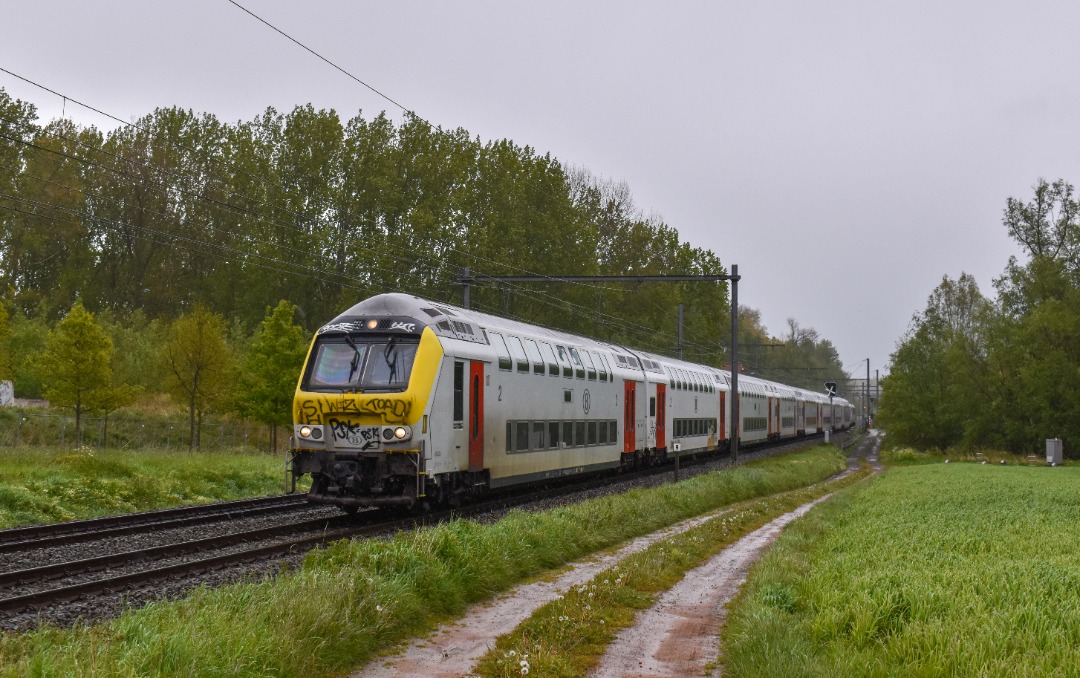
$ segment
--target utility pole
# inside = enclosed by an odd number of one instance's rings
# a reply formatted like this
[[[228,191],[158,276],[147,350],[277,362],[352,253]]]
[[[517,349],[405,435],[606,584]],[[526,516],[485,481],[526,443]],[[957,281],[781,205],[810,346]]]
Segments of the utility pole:
[[[733,465],[737,465],[738,461],[739,435],[741,435],[740,416],[740,403],[738,383],[738,282],[740,278],[737,265],[732,265],[731,272],[732,284],[731,288],[732,348],[731,391],[730,389],[732,419],[731,430],[731,445]]]
[[[865,429],[869,429],[870,420],[869,416],[870,410],[870,404],[869,400],[870,390],[870,359],[867,358],[865,396]]]

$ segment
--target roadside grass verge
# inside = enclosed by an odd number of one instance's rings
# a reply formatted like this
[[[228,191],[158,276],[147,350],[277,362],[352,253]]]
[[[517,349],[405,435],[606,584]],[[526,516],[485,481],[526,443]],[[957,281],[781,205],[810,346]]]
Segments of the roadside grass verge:
[[[844,478],[733,505],[700,525],[657,542],[600,573],[588,583],[571,589],[566,595],[537,609],[531,617],[511,632],[501,637],[476,667],[475,674],[484,678],[520,676],[524,667],[534,675],[567,678],[584,676],[594,669],[619,631],[634,624],[637,613],[654,605],[659,596],[681,581],[688,571],[703,564],[739,539],[776,518],[809,502],[865,478],[870,470],[864,469]]]
[[[298,571],[281,573],[276,579],[201,591],[181,601],[156,603],[104,624],[65,630],[50,629],[0,636],[0,675],[65,676],[69,675],[334,676],[364,663],[403,640],[420,635],[461,614],[468,605],[486,599],[544,571],[684,519],[736,502],[805,486],[844,469],[845,461],[835,448],[821,448],[695,477],[677,484],[600,498],[539,513],[516,511],[491,526],[463,520],[401,534],[389,540],[340,541],[311,553]]]
[[[893,469],[873,483],[841,494],[788,528],[755,568],[734,605],[723,635],[725,676],[1039,676],[1080,674],[1080,533],[1074,528],[1080,520],[1080,469],[968,464],[936,464]]]
[[[220,501],[280,493],[284,490],[284,457],[256,453],[136,451],[44,448],[17,448],[0,453],[0,528],[84,518],[214,501]]]

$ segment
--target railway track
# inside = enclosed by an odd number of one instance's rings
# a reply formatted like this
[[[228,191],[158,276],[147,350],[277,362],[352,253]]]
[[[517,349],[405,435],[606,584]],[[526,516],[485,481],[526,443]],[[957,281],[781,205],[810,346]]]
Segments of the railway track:
[[[12,552],[100,539],[111,536],[129,535],[179,527],[231,520],[245,517],[290,511],[306,505],[304,495],[287,494],[243,500],[182,507],[84,520],[70,521],[0,530],[0,553]]]
[[[456,517],[495,516],[514,507],[580,499],[580,495],[618,485],[666,482],[655,477],[673,474],[671,465],[613,477],[601,478],[492,499],[458,509],[433,512],[423,516],[394,517],[378,511],[363,512],[353,519],[328,508],[306,506],[303,496],[285,496],[68,523],[0,531],[0,627],[27,626],[26,621],[39,613],[78,601],[94,600],[103,596],[139,598],[154,583],[195,581],[202,573],[228,570],[246,562],[273,561],[300,555],[317,546],[338,539],[376,536]],[[134,543],[139,535],[209,529],[194,526],[214,524],[223,533],[175,540],[153,545]],[[715,456],[699,461],[688,455],[681,460],[682,473],[690,475],[698,464],[726,465],[731,460]],[[302,507],[319,515],[279,523],[274,514],[289,511],[300,513]],[[740,456],[740,461],[791,449],[790,443],[771,449],[759,449]],[[21,556],[20,566],[5,565],[3,552]],[[81,542],[78,557],[67,557],[65,547]],[[816,444],[815,437],[802,440],[801,445]],[[21,625],[10,621],[17,617],[23,619]]]

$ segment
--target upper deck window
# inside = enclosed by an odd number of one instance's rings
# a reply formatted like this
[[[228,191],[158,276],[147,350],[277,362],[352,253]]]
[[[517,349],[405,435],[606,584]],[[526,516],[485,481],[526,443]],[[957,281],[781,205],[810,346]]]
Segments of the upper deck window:
[[[498,356],[499,369],[504,370],[512,370],[512,364],[509,350],[502,335],[492,331],[489,336],[492,345],[495,349]]]
[[[529,370],[529,362],[521,341],[518,337],[507,335],[507,341],[510,351],[516,362],[518,372],[527,373]]]
[[[571,347],[569,350],[571,358],[575,368],[574,372],[576,377],[580,379],[585,379],[585,369],[581,357],[576,348]]]
[[[559,362],[562,367],[562,373],[564,377],[573,377],[573,369],[571,365],[569,354],[566,348],[560,345],[556,345],[558,352],[558,358]]]
[[[544,360],[541,356],[539,348],[536,342],[533,339],[525,338],[525,349],[532,365],[534,374],[544,375],[545,370]]]
[[[597,376],[596,368],[592,358],[589,352],[583,349],[580,354],[583,362],[584,362],[587,372],[587,376],[589,380],[596,380]]]
[[[304,386],[308,390],[387,391],[400,391],[407,387],[418,346],[417,342],[396,338],[360,341],[344,336],[328,336],[320,338],[313,352],[313,357]]]
[[[558,361],[555,355],[554,350],[551,345],[545,342],[541,342],[542,351],[545,355],[548,367],[548,374],[551,376],[559,376],[559,368]]]

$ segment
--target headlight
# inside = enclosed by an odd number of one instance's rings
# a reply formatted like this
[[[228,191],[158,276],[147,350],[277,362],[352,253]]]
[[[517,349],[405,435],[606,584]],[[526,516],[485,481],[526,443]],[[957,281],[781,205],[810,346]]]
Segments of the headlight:
[[[382,437],[385,442],[397,442],[409,440],[411,437],[411,427],[405,426],[397,426],[395,427],[385,427],[382,431]]]
[[[309,438],[315,440],[320,440],[323,436],[323,431],[321,426],[316,426],[304,425],[299,427],[298,432],[302,438]]]

